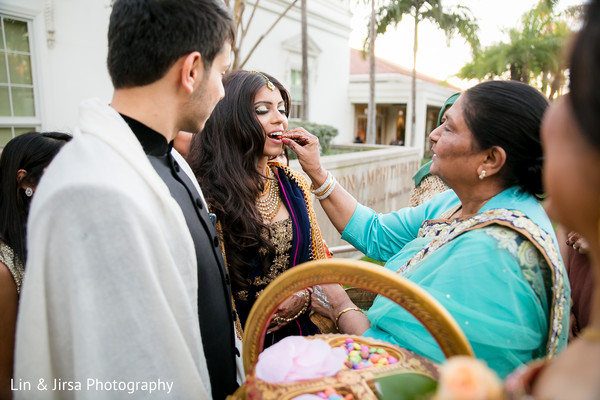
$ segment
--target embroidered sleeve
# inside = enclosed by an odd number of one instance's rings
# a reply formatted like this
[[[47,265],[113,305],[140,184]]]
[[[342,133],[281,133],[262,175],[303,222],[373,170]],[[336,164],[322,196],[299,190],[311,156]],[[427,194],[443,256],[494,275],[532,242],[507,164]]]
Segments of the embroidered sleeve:
[[[24,275],[24,268],[22,264],[12,249],[7,245],[1,242],[0,243],[0,262],[4,263],[7,267],[12,275],[17,289],[17,293],[21,294],[20,293],[21,288]]]

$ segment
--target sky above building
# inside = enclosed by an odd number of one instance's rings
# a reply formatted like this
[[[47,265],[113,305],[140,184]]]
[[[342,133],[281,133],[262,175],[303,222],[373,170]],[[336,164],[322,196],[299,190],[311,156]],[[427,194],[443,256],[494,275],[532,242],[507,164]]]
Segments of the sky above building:
[[[426,21],[419,23],[418,40],[417,71],[441,80],[446,80],[450,83],[465,89],[474,83],[454,77],[464,65],[472,60],[470,47],[460,36],[455,37],[448,43],[444,33],[432,24]],[[472,12],[479,25],[479,38],[483,47],[504,41],[508,43],[508,29],[519,26],[522,16],[537,4],[539,0],[447,0],[442,3],[448,8],[458,4],[468,7]],[[413,19],[409,16],[405,16],[397,28],[390,27],[386,33],[377,37],[375,48],[376,56],[380,57],[406,68],[412,69],[413,63]],[[353,29],[350,41],[351,47],[361,49],[368,32],[368,21],[370,10],[370,6],[361,1],[350,0],[353,13],[352,23]],[[572,5],[582,4],[583,0],[559,0],[558,9],[563,9]]]

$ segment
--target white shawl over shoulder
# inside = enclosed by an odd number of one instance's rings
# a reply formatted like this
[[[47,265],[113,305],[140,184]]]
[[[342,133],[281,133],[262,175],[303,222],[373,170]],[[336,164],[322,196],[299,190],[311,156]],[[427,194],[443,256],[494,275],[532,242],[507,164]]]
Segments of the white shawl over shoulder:
[[[24,384],[14,392],[17,399],[89,398],[143,398],[210,399],[210,383],[200,335],[197,307],[197,268],[194,246],[181,209],[171,196],[167,187],[153,169],[136,137],[116,111],[96,99],[82,103],[80,128],[51,164],[37,189],[30,213],[28,227],[28,257],[18,320],[15,373],[15,385]]]

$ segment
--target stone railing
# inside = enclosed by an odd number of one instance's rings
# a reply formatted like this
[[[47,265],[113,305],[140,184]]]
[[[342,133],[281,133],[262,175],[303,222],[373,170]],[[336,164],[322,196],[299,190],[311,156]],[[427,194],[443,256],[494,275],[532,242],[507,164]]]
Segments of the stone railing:
[[[379,212],[387,212],[407,206],[409,193],[414,185],[412,177],[420,166],[418,149],[399,146],[371,145],[332,145],[332,149],[346,150],[350,148],[357,151],[335,155],[325,156],[321,159],[323,167],[332,173],[341,185],[361,203]],[[329,247],[335,248],[349,244],[341,239],[340,235],[330,222],[319,204],[318,200],[314,199],[317,217],[324,237]],[[357,252],[339,253],[339,257],[357,257]],[[296,170],[301,170],[298,161],[292,160],[289,166]]]

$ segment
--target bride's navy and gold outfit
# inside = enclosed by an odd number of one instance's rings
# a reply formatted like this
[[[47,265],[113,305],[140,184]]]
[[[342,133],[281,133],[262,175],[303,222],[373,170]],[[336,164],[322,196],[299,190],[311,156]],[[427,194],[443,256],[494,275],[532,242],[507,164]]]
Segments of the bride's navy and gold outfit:
[[[311,260],[327,258],[329,253],[322,237],[316,218],[312,202],[312,196],[309,185],[303,175],[286,166],[276,163],[268,163],[276,177],[279,188],[279,194],[282,204],[288,209],[289,218],[268,224],[268,232],[264,231],[275,250],[275,254],[267,254],[266,249],[261,249],[251,261],[253,267],[247,278],[248,286],[247,290],[234,291],[233,295],[241,326],[245,325],[251,307],[267,285],[285,271],[297,265]],[[265,348],[287,336],[296,335],[306,336],[320,333],[316,325],[310,320],[309,312],[304,312],[300,316],[277,331],[266,335],[265,342]],[[263,272],[263,260],[267,257],[272,260],[267,270]]]

